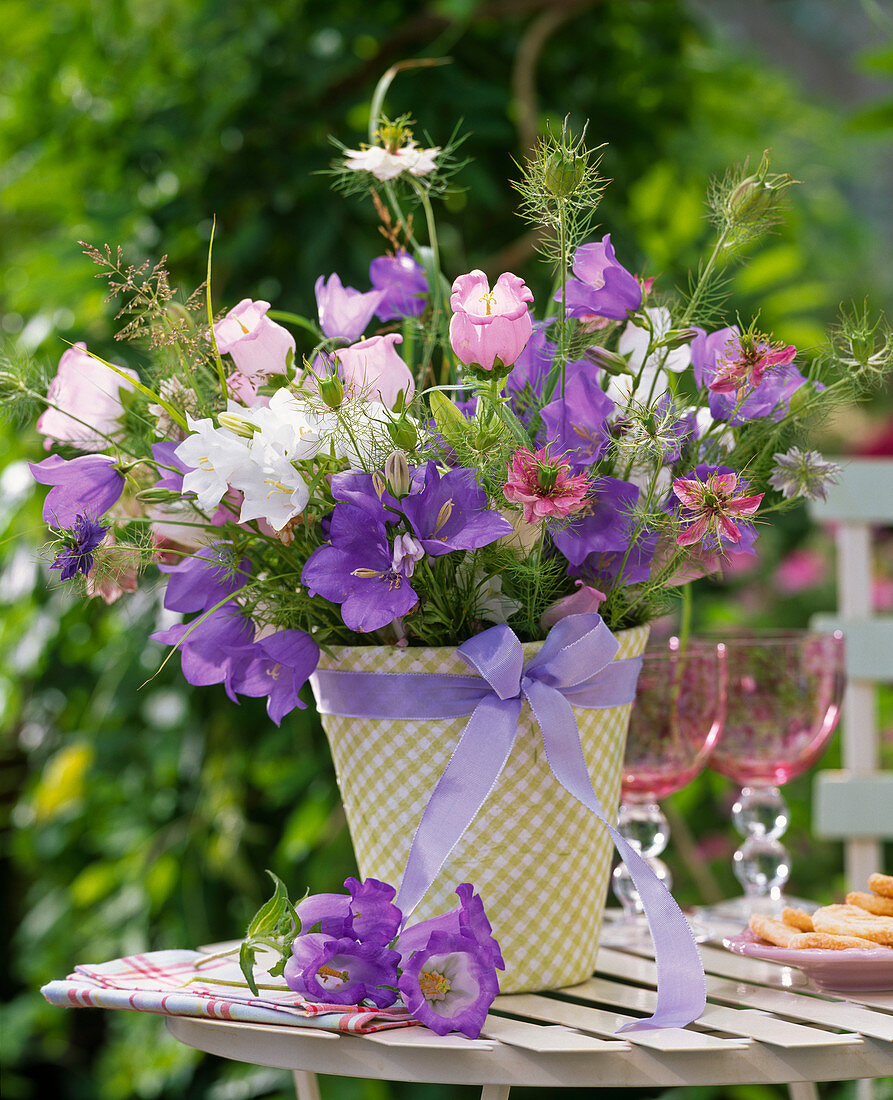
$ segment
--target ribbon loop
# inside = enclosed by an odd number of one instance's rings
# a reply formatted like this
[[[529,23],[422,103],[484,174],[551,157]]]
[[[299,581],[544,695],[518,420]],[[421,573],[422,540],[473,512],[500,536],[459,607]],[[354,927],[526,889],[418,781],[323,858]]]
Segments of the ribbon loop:
[[[524,666],[522,643],[507,625],[493,627],[464,642],[456,651],[479,676],[375,673],[389,685],[381,691],[363,691],[370,674],[320,669],[311,677],[321,713],[400,719],[446,719],[470,714],[469,721],[427,804],[413,838],[397,901],[407,918],[426,894],[449,856],[495,786],[514,745],[523,704],[529,704],[542,736],[547,762],[557,782],[606,826],[638,889],[653,937],[658,978],[657,1004],[653,1016],[623,1030],[682,1026],[700,1017],[707,1000],[703,966],[691,931],[676,902],[645,860],[607,820],[589,776],[573,708],[595,709],[632,703],[642,658],[614,660],[620,645],[597,613],[564,617],[553,627],[536,655]]]

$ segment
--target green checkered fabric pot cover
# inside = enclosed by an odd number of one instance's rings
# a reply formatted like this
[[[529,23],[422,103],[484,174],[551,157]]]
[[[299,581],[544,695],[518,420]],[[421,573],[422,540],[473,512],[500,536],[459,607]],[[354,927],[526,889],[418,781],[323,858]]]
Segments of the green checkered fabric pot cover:
[[[412,917],[413,923],[452,909],[459,903],[453,892],[459,883],[470,881],[481,896],[507,965],[499,983],[502,993],[561,987],[582,981],[593,973],[614,847],[605,828],[557,783],[546,763],[539,731],[525,702],[514,747],[500,779]],[[321,719],[329,741],[360,873],[399,886],[416,826],[467,722],[467,718],[432,721],[365,719],[324,715]],[[575,709],[584,753],[596,793],[609,819],[616,814],[620,793],[621,771],[631,704],[596,710]],[[331,655],[321,654],[320,668],[387,673],[451,673],[468,676],[468,667],[452,648],[368,647],[333,647]],[[645,648],[649,628],[639,627],[616,633],[620,646],[616,659],[638,656]],[[526,659],[538,651],[539,642],[524,645]]]

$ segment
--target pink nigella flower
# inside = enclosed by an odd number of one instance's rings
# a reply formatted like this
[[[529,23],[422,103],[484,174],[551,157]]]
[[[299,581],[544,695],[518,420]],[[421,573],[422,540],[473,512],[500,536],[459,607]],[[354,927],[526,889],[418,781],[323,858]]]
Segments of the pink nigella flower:
[[[754,389],[759,386],[767,370],[788,365],[794,360],[797,350],[793,345],[784,346],[770,342],[769,338],[758,333],[746,332],[728,342],[724,351],[717,356],[715,373],[708,385],[709,389],[717,393],[734,393],[746,387]]]
[[[739,476],[733,472],[711,474],[706,481],[695,478],[677,478],[673,483],[673,491],[685,510],[693,514],[680,517],[686,521],[690,521],[691,525],[677,536],[676,542],[680,546],[690,546],[700,542],[713,532],[719,545],[723,539],[736,544],[741,540],[741,532],[733,521],[731,516],[749,516],[757,511],[764,494],[735,497],[736,490],[740,492],[744,486],[739,485]]]
[[[551,516],[564,517],[578,510],[583,504],[591,480],[586,474],[573,475],[568,462],[550,459],[547,446],[534,453],[526,448],[520,448],[514,454],[508,466],[508,481],[503,487],[503,494],[509,502],[522,505],[525,523],[534,523]]]

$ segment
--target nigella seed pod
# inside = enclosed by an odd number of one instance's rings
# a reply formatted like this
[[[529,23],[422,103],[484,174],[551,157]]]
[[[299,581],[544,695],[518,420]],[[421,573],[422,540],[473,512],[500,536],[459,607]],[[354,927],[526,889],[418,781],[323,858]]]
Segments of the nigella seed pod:
[[[546,189],[556,198],[567,198],[573,195],[583,180],[586,172],[586,158],[561,149],[558,149],[549,156],[544,167],[543,182]]]
[[[395,446],[411,451],[417,444],[417,429],[405,416],[396,421],[388,423],[387,428],[388,433]]]
[[[344,387],[343,383],[337,374],[331,374],[319,381],[318,386],[319,396],[328,407],[332,409],[339,409],[343,403],[344,397]]]

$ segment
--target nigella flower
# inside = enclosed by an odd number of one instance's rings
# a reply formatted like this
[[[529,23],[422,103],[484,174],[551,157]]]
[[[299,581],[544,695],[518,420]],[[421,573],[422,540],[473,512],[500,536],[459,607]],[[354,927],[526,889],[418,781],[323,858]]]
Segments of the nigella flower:
[[[730,392],[719,392],[711,386],[720,369],[720,363],[736,355],[733,348],[740,346],[741,335],[736,325],[708,334],[703,329],[696,329],[697,334],[691,343],[691,359],[696,383],[707,388],[709,410],[714,419],[727,421],[732,425],[741,425],[752,419],[766,417],[776,421],[782,419],[786,413],[791,396],[806,380],[797,368],[790,363],[776,366],[762,373],[759,383],[742,393],[737,390]]]
[[[765,494],[745,495],[747,486],[737,473],[725,467],[708,467],[700,466],[691,475],[673,480],[673,493],[682,506],[681,522],[691,524],[677,535],[676,542],[682,547],[698,544],[707,549],[722,547],[723,540],[736,544],[742,542],[742,531],[732,519],[755,514]]]
[[[673,462],[679,458],[684,443],[694,430],[696,423],[694,415],[680,410],[669,393],[666,393],[650,406],[633,403],[627,411],[623,421],[618,423],[617,451],[624,459],[633,461],[636,465],[649,464],[655,460],[662,464]]]
[[[38,463],[28,463],[36,482],[52,486],[44,502],[43,519],[51,525],[69,529],[76,521],[78,516],[91,515],[98,518],[119,500],[125,485],[125,480],[113,458],[98,454],[89,454],[66,460],[55,454]]]
[[[335,507],[330,524],[330,543],[315,550],[303,566],[302,581],[311,596],[319,595],[341,606],[342,619],[350,629],[365,633],[384,627],[395,619],[408,613],[419,600],[404,569],[395,566],[385,526],[371,514],[351,504],[342,503]]]
[[[789,365],[796,356],[797,349],[794,345],[783,346],[758,333],[745,331],[737,339],[730,338],[724,349],[716,358],[716,370],[707,387],[715,393],[741,393],[747,388],[754,389],[761,384],[766,370]]]
[[[785,498],[805,497],[811,500],[826,500],[828,483],[836,483],[841,471],[840,465],[826,461],[818,451],[802,451],[796,447],[791,447],[787,453],[774,453],[775,466],[768,480],[771,487],[782,493]]]
[[[570,464],[562,458],[551,460],[548,446],[533,452],[526,448],[519,448],[512,456],[508,464],[508,479],[502,490],[507,501],[522,505],[524,522],[535,523],[549,517],[563,518],[581,508],[591,481],[586,473],[572,475]]]
[[[63,548],[57,555],[51,566],[52,569],[60,569],[62,581],[72,579],[79,572],[85,576],[90,573],[94,563],[93,551],[101,544],[110,527],[99,524],[82,513],[75,518],[73,526],[62,534]]]
[[[409,1012],[438,1035],[444,1035],[456,1029],[472,1039],[479,1036],[489,1009],[499,990],[493,959],[488,949],[469,934],[433,931],[428,938],[426,945],[403,959],[403,971],[397,984]]]
[[[367,171],[380,181],[392,180],[405,172],[415,177],[420,177],[428,174],[436,169],[436,158],[440,151],[440,147],[421,148],[413,139],[398,147],[364,146],[359,150],[345,149],[345,167],[355,171]]]
[[[381,1009],[387,1007],[396,1001],[397,968],[400,958],[399,952],[370,942],[361,942],[348,937],[332,938],[320,932],[297,936],[292,945],[292,954],[284,966],[284,978],[289,988],[314,1002],[328,1004],[358,1005],[369,1000]]]

